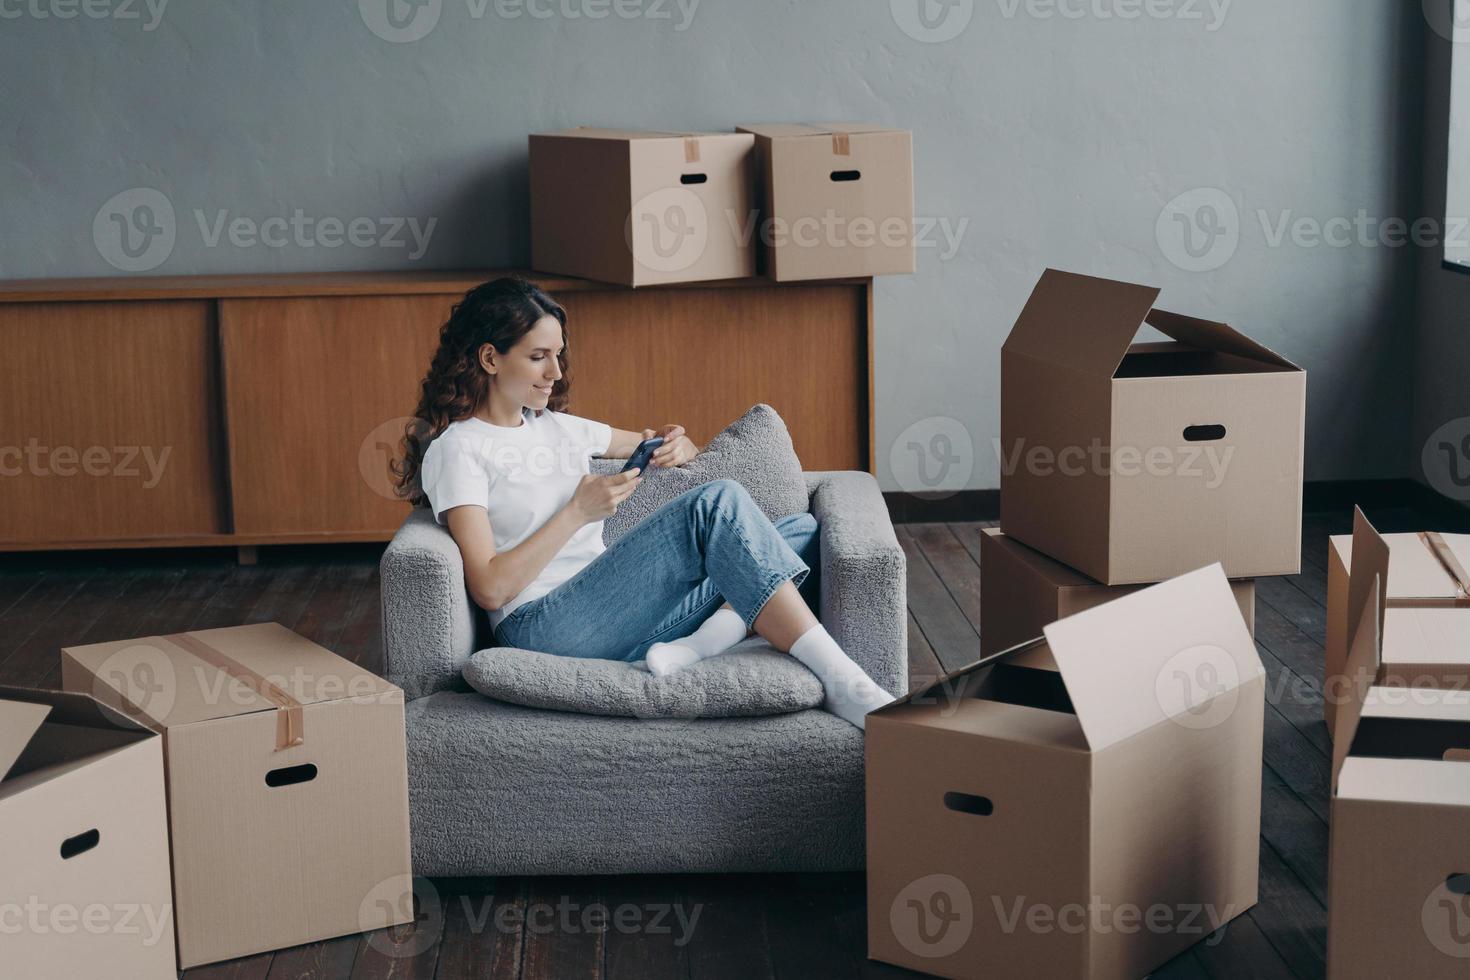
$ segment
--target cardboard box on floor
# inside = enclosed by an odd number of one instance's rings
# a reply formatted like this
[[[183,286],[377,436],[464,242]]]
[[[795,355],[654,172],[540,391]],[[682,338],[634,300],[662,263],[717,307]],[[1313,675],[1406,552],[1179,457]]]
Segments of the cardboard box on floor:
[[[915,267],[912,143],[911,132],[868,124],[835,123],[815,125],[793,124],[747,124],[736,128],[756,137],[758,197],[761,203],[759,234],[761,272],[778,282],[914,273]]]
[[[1339,700],[1334,748],[1329,879],[1328,977],[1338,980],[1410,977],[1420,980],[1463,978],[1470,967],[1470,691],[1381,687],[1373,685],[1382,665],[1380,624],[1384,609],[1379,576],[1373,574],[1366,588],[1349,652],[1347,696]]]
[[[412,919],[403,691],[276,623],[264,623],[66,648],[62,652],[64,688],[87,693],[161,732],[167,780],[179,964],[184,968],[402,923]]]
[[[1136,592],[1144,586],[1106,586],[1002,534],[998,528],[986,528],[981,535],[981,656],[990,656],[1041,636],[1045,625]],[[1248,629],[1254,635],[1255,580],[1231,581],[1232,590]]]
[[[1300,567],[1305,371],[1226,325],[1154,309],[1159,289],[1049,270],[1045,271],[1002,349],[1001,531],[1106,585],[1153,583],[1219,560],[1230,579],[1296,574]],[[1173,340],[1162,343],[1133,343],[1145,322]]]
[[[755,238],[744,233],[754,217],[753,136],[733,133],[693,134],[583,128],[529,136],[530,199],[533,267],[537,270],[632,286],[752,277],[756,271]]]
[[[975,664],[870,714],[866,722],[868,957],[944,977],[1142,977],[1257,902],[1264,672],[1227,581],[1217,564],[1046,626],[1044,640]]]
[[[1351,609],[1356,611],[1373,576],[1386,583],[1380,666],[1376,683],[1387,686],[1462,689],[1470,687],[1470,578],[1470,535],[1427,532],[1380,535],[1359,509],[1355,510],[1353,535],[1331,536],[1328,549],[1328,601],[1324,677],[1324,712],[1330,732],[1335,729],[1337,704],[1342,695]],[[1349,597],[1357,590],[1356,602]]]
[[[152,732],[83,695],[0,686],[0,891],[7,906],[0,946],[0,971],[4,976],[52,980],[97,977],[156,980],[176,975],[161,739]]]

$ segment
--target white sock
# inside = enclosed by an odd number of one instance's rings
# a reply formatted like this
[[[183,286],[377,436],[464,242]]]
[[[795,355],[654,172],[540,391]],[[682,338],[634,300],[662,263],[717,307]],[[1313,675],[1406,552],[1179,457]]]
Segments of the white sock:
[[[826,693],[824,708],[863,730],[866,714],[893,701],[894,697],[872,681],[858,664],[845,654],[822,625],[818,623],[801,636],[791,647],[790,654],[812,671],[822,683]]]
[[[648,670],[657,676],[664,676],[704,659],[724,652],[746,638],[747,628],[741,616],[732,609],[720,608],[692,634],[679,640],[653,644],[646,653]]]

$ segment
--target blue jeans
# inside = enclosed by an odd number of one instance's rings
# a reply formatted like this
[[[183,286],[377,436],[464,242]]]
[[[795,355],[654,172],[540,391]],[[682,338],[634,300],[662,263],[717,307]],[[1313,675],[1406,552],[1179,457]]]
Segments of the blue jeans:
[[[812,569],[818,567],[818,522],[809,514],[792,515],[773,523],[736,480],[717,480],[688,491],[657,509],[571,578],[543,596],[516,608],[495,630],[498,645],[574,657],[632,661],[643,659],[650,645],[690,635],[727,600],[749,627],[776,589],[789,580],[798,586],[810,607],[816,594]]]

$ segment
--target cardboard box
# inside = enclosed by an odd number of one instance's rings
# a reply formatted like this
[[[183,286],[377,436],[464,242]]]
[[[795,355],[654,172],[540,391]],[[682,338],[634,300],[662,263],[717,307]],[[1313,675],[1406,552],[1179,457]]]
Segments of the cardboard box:
[[[1329,878],[1327,976],[1333,979],[1407,977],[1423,980],[1464,977],[1470,966],[1470,691],[1393,688],[1372,685],[1382,665],[1380,622],[1384,612],[1379,576],[1372,575],[1350,645],[1347,696],[1339,700],[1334,749]]]
[[[1152,308],[1159,289],[1047,270],[1002,348],[1001,531],[1106,585],[1155,583],[1218,560],[1230,579],[1296,574],[1300,564],[1305,373],[1290,362],[1227,326]],[[1166,343],[1132,343],[1144,322],[1173,339]]]
[[[981,656],[988,656],[1042,636],[1045,625],[1139,591],[1143,586],[1106,586],[1002,534],[998,528],[986,528],[981,536]],[[1254,634],[1255,583],[1248,579],[1231,582],[1231,588],[1249,631]]]
[[[1350,618],[1358,613],[1372,577],[1384,583],[1384,617],[1381,624],[1382,648],[1376,684],[1400,687],[1470,689],[1470,574],[1470,535],[1424,532],[1380,535],[1359,508],[1355,509],[1354,534],[1330,537],[1328,551],[1328,603],[1324,675],[1324,711],[1330,732],[1335,730],[1336,709],[1343,695]]]
[[[529,137],[532,257],[535,270],[634,286],[752,277],[756,271],[755,239],[745,231],[755,222],[753,138],[746,134],[690,134],[630,131],[586,127]]]
[[[912,139],[910,131],[865,124],[838,123],[815,125],[791,124],[749,124],[738,127],[739,132],[755,134],[758,192],[761,203],[761,271],[776,281],[810,280],[914,273],[915,269]]]
[[[1044,640],[972,665],[868,715],[866,726],[868,957],[946,977],[1142,977],[1256,902],[1265,675],[1224,574],[1217,564],[1046,626]]]
[[[167,779],[179,963],[184,968],[406,922],[412,917],[403,691],[274,622],[63,648],[63,686],[89,694],[161,732]]]
[[[56,980],[103,976],[131,980],[172,980],[176,973],[161,739],[148,730],[83,695],[0,686],[0,918],[0,971],[4,976]]]

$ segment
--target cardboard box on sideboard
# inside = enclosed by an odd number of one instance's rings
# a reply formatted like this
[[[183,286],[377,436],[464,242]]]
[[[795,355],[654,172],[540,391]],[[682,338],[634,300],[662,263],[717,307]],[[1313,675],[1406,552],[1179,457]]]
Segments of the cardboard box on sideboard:
[[[1332,777],[1329,874],[1327,975],[1332,980],[1376,980],[1383,977],[1412,977],[1418,980],[1464,978],[1470,959],[1470,745],[1470,690],[1387,688],[1374,683],[1383,664],[1380,625],[1384,611],[1379,575],[1370,575],[1344,669],[1349,679],[1338,702]]]
[[[998,528],[986,528],[981,535],[981,656],[989,656],[1041,636],[1045,625],[1136,592],[1145,586],[1106,586],[1002,534]],[[1249,579],[1232,581],[1231,588],[1249,631],[1254,635],[1255,582]]]
[[[1142,977],[1257,902],[1264,672],[1227,581],[1217,564],[1046,626],[1044,640],[963,669],[868,715],[866,726],[868,957],[944,977]]]
[[[92,695],[161,733],[167,780],[179,964],[183,968],[407,922],[412,918],[410,846],[402,690],[274,622],[65,648],[62,652],[63,686]]]
[[[778,282],[914,273],[915,269],[912,139],[910,131],[868,124],[833,123],[829,124],[748,124],[737,127],[738,131],[755,135],[758,193],[760,203],[760,266],[763,273]]]
[[[1384,613],[1380,665],[1376,682],[1382,686],[1470,689],[1470,573],[1470,535],[1427,532],[1380,535],[1359,509],[1355,512],[1354,534],[1330,537],[1328,551],[1328,600],[1324,670],[1324,712],[1330,732],[1334,731],[1347,654],[1350,611],[1358,608],[1362,593],[1375,575],[1384,583]]]
[[[1227,325],[1154,309],[1159,289],[1049,270],[1041,278],[1002,348],[1001,437],[1001,531],[1106,585],[1156,583],[1218,560],[1230,579],[1296,574],[1300,571],[1305,371]],[[1166,342],[1133,342],[1145,322],[1171,339]]]
[[[753,136],[736,133],[678,133],[581,128],[529,136],[530,204],[533,267],[537,270],[632,286],[743,278],[756,274],[755,238],[745,233],[755,218]]]
[[[0,975],[44,980],[103,977],[149,980],[176,976],[162,745],[158,735],[84,695],[0,686],[0,875],[6,904],[12,903],[0,947]]]

